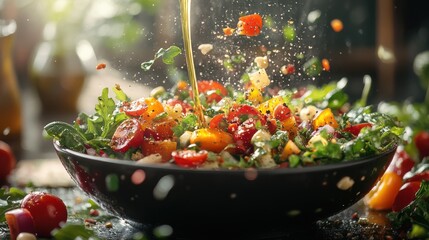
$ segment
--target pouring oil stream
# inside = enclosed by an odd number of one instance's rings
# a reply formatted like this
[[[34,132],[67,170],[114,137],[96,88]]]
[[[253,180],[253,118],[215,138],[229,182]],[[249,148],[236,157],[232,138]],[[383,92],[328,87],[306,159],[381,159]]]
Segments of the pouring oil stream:
[[[182,32],[184,44],[184,48],[186,59],[188,75],[192,88],[194,104],[194,110],[196,115],[198,119],[198,127],[202,128],[206,127],[206,124],[200,99],[199,98],[199,93],[197,85],[196,73],[195,68],[192,49],[191,33],[190,28],[190,20],[191,0],[180,0],[181,21],[182,27]]]

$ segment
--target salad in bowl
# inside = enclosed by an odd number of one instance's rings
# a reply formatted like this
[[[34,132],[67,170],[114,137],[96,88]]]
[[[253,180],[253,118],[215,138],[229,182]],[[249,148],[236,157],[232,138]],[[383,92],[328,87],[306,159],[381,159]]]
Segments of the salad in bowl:
[[[351,105],[343,89],[348,81],[344,79],[321,87],[309,86],[297,89],[268,89],[265,93],[257,82],[249,81],[241,92],[215,81],[199,81],[198,86],[203,107],[204,120],[200,122],[194,110],[194,104],[191,98],[192,91],[186,82],[180,81],[170,92],[161,87],[155,88],[150,96],[131,100],[119,86],[112,87],[116,100],[108,96],[108,88],[104,89],[92,115],[80,113],[73,124],[61,122],[53,122],[45,126],[46,133],[56,139],[62,147],[87,154],[147,164],[165,164],[187,168],[204,169],[280,168],[297,168],[341,162],[379,154],[392,149],[397,145],[403,130],[393,118],[388,115],[372,111],[370,106]]]

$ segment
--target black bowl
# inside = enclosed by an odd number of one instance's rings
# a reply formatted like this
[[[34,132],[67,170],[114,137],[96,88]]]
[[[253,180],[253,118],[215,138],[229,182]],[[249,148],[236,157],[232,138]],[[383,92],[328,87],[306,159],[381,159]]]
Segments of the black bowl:
[[[393,156],[395,148],[382,154],[361,159],[334,164],[291,169],[207,170],[186,169],[168,165],[141,165],[131,161],[112,159],[92,156],[65,149],[54,143],[58,155],[65,168],[79,187],[108,211],[133,222],[154,226],[168,224],[176,231],[186,231],[190,229],[209,230],[226,229],[230,231],[256,227],[260,228],[267,226],[271,228],[288,226],[292,223],[312,222],[332,215],[349,207],[361,199],[372,187],[383,173]]]

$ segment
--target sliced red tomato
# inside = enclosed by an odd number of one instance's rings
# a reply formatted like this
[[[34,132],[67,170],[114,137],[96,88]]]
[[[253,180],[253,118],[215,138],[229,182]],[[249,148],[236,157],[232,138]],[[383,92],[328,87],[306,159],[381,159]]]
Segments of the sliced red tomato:
[[[48,193],[42,192],[34,192],[29,194],[22,200],[21,204],[21,208],[24,208],[28,210],[33,218],[35,227],[36,233],[38,237],[51,237],[51,231],[56,228],[60,228],[61,224],[66,223],[67,219],[67,211],[66,207],[64,203],[61,199],[54,195]]]
[[[176,151],[172,152],[172,156],[176,164],[183,167],[194,167],[198,166],[202,164],[206,161],[208,156],[208,152],[204,150],[198,151],[198,152],[194,150],[179,150],[181,151]]]
[[[355,136],[359,135],[359,134],[362,129],[367,127],[370,128],[372,127],[372,124],[370,123],[358,123],[360,124],[355,124],[347,127],[345,128],[344,129],[345,132],[348,132],[354,135]]]
[[[11,210],[5,213],[5,218],[7,222],[9,228],[10,234],[10,239],[17,239],[17,236],[21,233],[29,233],[36,234],[33,218],[30,212],[26,209],[22,208],[18,208],[18,209]]]
[[[232,107],[229,112],[227,117],[227,121],[230,123],[242,123],[246,120],[250,118],[251,118],[257,121],[260,120],[263,125],[265,125],[265,120],[262,115],[255,107],[245,104],[237,104]]]
[[[420,187],[421,183],[422,182],[416,181],[412,181],[414,182],[408,182],[403,185],[402,186],[399,191],[396,197],[392,207],[392,211],[397,212],[401,210],[415,200],[416,194]]]
[[[278,120],[283,121],[291,117],[292,117],[292,113],[290,109],[285,105],[287,104],[278,104],[274,109],[274,118]]]
[[[224,97],[228,95],[228,92],[226,88],[220,83],[216,81],[210,80],[202,80],[197,82],[199,92],[205,94],[208,103],[217,102],[218,102]]]
[[[10,147],[6,142],[0,141],[0,183],[5,182],[15,166],[16,162],[16,160],[12,151]]]
[[[240,17],[237,26],[237,31],[239,35],[252,36],[256,36],[260,34],[263,25],[263,21],[261,16],[258,14],[250,14],[252,15],[248,15]]]
[[[425,131],[420,131],[415,135],[414,140],[415,145],[417,148],[419,152],[419,155],[420,159],[429,156],[429,132]]]
[[[141,98],[133,101],[129,103],[124,103],[122,107],[122,111],[124,111],[128,116],[137,117],[141,116],[145,119],[147,120],[151,120],[159,114],[165,111],[161,103],[156,99],[152,97],[148,97],[150,98]]]
[[[131,102],[127,102],[122,106],[122,110],[128,115],[131,116],[136,117],[140,116],[147,111],[148,107],[148,106],[145,101],[145,98],[141,98]]]
[[[110,145],[114,151],[121,152],[125,152],[131,148],[140,146],[143,141],[144,132],[141,126],[139,120],[132,118],[124,121],[120,124],[113,135],[111,140]]]
[[[227,131],[228,127],[228,123],[226,118],[225,115],[226,114],[217,114],[210,120],[209,124],[209,128],[216,129],[221,129],[219,130]]]

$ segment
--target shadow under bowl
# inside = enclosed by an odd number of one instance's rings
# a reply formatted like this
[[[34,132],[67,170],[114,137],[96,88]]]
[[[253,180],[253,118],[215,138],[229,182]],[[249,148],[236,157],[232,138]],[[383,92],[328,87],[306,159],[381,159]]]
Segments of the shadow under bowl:
[[[203,230],[224,229],[231,231],[256,227],[261,228],[265,226],[272,228],[301,223],[310,223],[335,214],[349,207],[364,197],[384,172],[393,157],[395,149],[375,156],[334,164],[301,168],[270,169],[212,170],[203,170],[187,169],[169,165],[143,165],[128,161],[91,156],[62,148],[54,141],[55,149],[63,165],[78,186],[105,209],[113,214],[131,221],[149,226],[170,225],[176,231],[186,231],[191,228]]]

